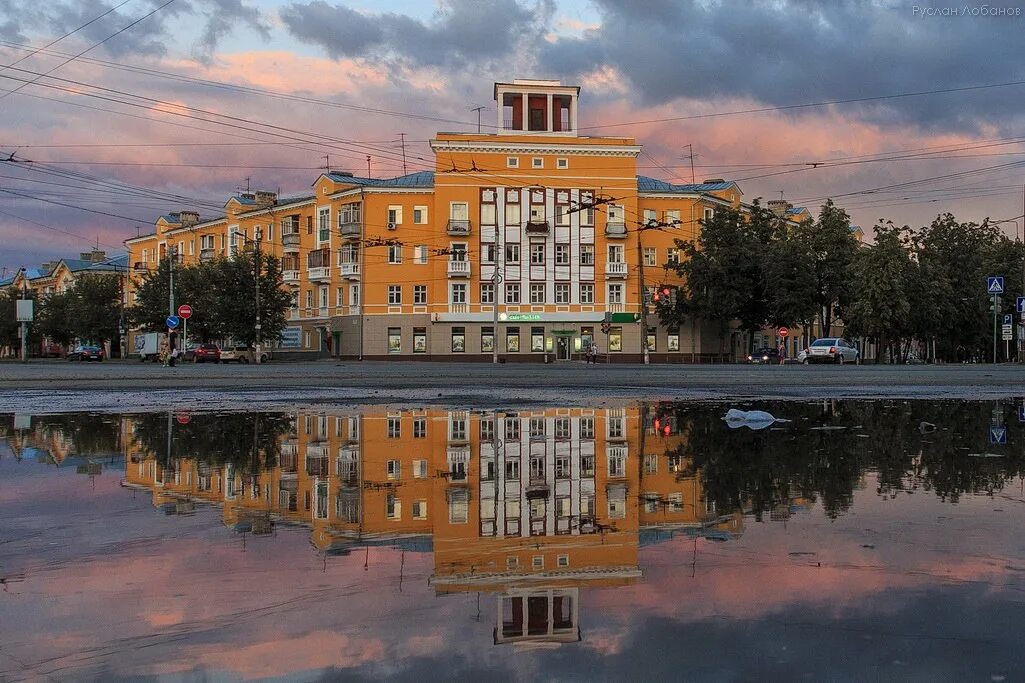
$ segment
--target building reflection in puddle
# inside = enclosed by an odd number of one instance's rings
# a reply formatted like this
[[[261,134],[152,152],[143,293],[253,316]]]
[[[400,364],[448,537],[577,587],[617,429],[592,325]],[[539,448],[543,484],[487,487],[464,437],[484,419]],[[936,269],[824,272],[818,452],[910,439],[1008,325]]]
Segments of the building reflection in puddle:
[[[224,524],[242,534],[270,534],[277,523],[306,524],[314,548],[327,556],[368,552],[376,545],[434,554],[434,571],[430,581],[436,594],[482,593],[496,596],[495,643],[558,643],[580,640],[580,588],[624,586],[641,578],[637,554],[642,537],[651,542],[680,533],[728,538],[743,532],[741,511],[721,514],[704,498],[698,475],[680,454],[683,437],[664,417],[656,428],[646,406],[600,409],[563,408],[493,412],[438,410],[339,412],[299,411],[290,415],[245,414],[147,415],[125,418],[126,448],[125,486],[151,491],[154,505],[169,514],[187,514],[203,503],[222,506]]]

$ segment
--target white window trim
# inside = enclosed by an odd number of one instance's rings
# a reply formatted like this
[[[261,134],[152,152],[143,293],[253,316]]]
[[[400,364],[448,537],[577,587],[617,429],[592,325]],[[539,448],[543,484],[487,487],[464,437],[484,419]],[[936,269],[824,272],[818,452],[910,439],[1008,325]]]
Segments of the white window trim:
[[[519,157],[513,156],[509,156],[506,160],[507,168],[519,168]]]
[[[414,206],[414,215],[413,213],[414,220],[414,224],[427,224],[429,221],[428,206]],[[418,222],[415,219],[417,210],[421,212],[422,220]]]
[[[556,168],[562,170],[569,169],[569,162],[568,158],[558,158],[556,161]]]
[[[544,157],[532,157],[531,162],[531,169],[544,169]]]

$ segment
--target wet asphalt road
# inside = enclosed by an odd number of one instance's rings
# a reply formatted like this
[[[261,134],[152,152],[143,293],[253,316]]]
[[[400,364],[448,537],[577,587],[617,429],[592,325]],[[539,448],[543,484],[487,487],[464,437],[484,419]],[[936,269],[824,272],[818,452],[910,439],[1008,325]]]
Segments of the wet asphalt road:
[[[58,361],[39,361],[27,364],[0,362],[0,397],[8,404],[20,394],[51,392],[64,396],[129,391],[147,393],[184,389],[228,396],[254,393],[314,397],[319,395],[362,399],[483,397],[498,400],[517,398],[545,400],[578,396],[628,398],[695,397],[722,398],[747,397],[821,398],[828,397],[1019,397],[1025,395],[1025,365],[858,366],[640,365],[631,364],[591,365],[576,362],[555,364],[515,364],[325,361],[255,365],[183,365],[173,368],[135,362],[73,363]]]

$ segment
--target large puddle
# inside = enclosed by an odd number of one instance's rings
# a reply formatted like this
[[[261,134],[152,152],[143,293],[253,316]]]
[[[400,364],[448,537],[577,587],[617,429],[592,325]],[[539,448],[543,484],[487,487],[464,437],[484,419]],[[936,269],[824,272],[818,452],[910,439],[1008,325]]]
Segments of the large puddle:
[[[695,402],[491,411],[296,408],[288,412],[0,415],[0,679],[303,680],[320,678],[662,680],[1021,680],[1025,639],[1025,434],[1021,402],[845,401],[729,404]],[[765,411],[785,421],[726,422],[728,408]]]

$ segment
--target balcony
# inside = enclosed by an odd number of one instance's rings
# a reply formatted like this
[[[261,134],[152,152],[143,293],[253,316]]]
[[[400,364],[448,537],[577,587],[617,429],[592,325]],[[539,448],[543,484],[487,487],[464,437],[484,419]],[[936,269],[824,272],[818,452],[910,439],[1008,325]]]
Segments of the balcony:
[[[355,238],[357,239],[361,237],[362,228],[362,224],[360,220],[352,221],[344,221],[339,220],[339,233],[342,238],[352,239]]]
[[[328,457],[328,442],[310,442],[306,448],[306,459],[319,459]]]
[[[357,262],[344,262],[339,264],[339,275],[344,278],[353,279],[358,279],[360,275],[360,264]]]
[[[528,236],[547,236],[550,232],[550,223],[545,219],[544,221],[527,221],[525,230]]]
[[[307,271],[309,280],[314,282],[329,281],[331,277],[330,268],[330,249],[326,248],[322,248],[309,253],[307,260]]]
[[[293,253],[298,251],[300,247],[300,242],[301,238],[299,232],[291,232],[282,234],[282,241],[283,251],[286,253]]]
[[[471,227],[469,220],[457,220],[453,219],[448,221],[446,229],[448,235],[455,236],[469,236]]]
[[[467,260],[450,260],[448,263],[448,267],[447,271],[449,277],[470,277],[471,273],[471,263]]]
[[[290,285],[298,286],[300,283],[300,272],[297,270],[282,270],[282,276],[283,282]]]
[[[626,278],[628,274],[628,264],[624,262],[614,262],[610,261],[605,263],[605,273],[607,278]]]
[[[205,248],[200,250],[200,262],[208,262],[216,258],[216,250],[212,248]]]
[[[605,236],[612,238],[625,238],[627,235],[627,229],[624,221],[618,220],[611,220],[606,223],[605,232]]]

